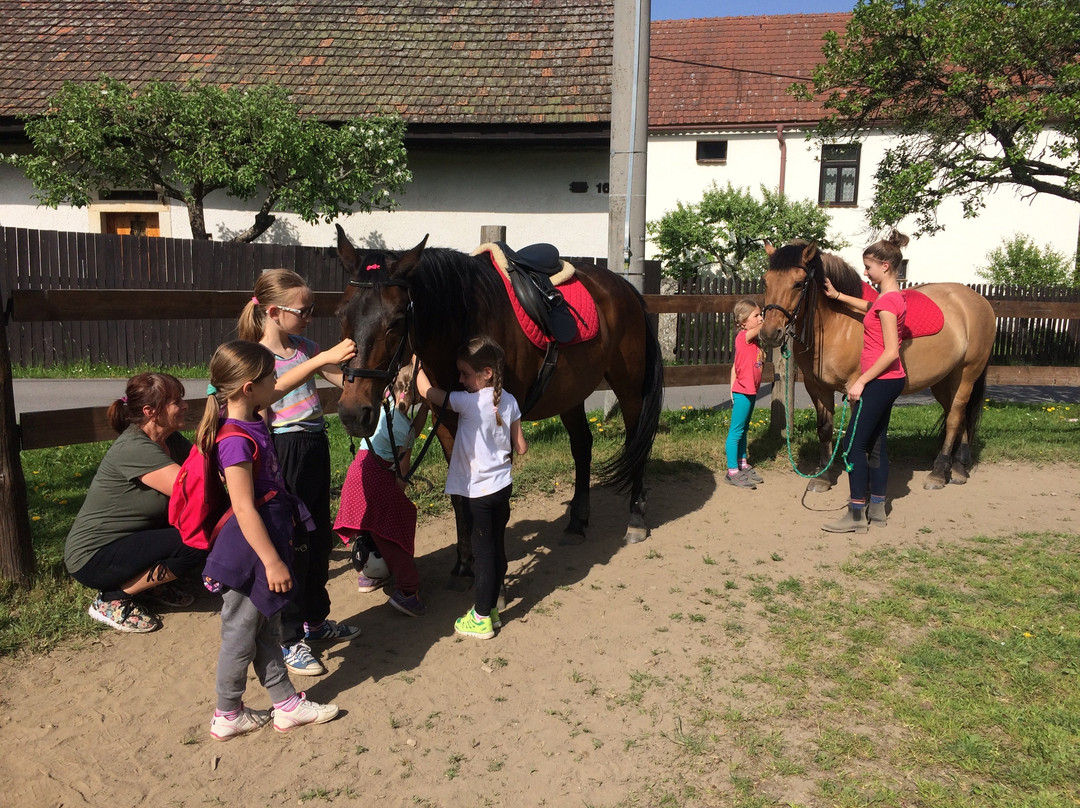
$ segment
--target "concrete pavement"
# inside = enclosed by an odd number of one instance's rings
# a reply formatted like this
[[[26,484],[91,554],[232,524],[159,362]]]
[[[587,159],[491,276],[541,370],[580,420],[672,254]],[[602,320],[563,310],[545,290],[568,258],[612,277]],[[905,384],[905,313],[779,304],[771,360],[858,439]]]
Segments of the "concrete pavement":
[[[13,383],[16,413],[98,406],[105,406],[124,394],[126,379],[15,379]],[[986,397],[994,400],[1033,403],[1080,403],[1080,387],[990,386]],[[729,407],[730,399],[729,387],[725,385],[667,388],[665,395],[665,409],[676,410],[688,405],[697,409]],[[182,379],[188,398],[205,396],[206,380]],[[900,398],[899,405],[933,403],[933,397],[926,391]],[[606,393],[602,391],[591,395],[585,403],[588,410],[603,409]],[[801,383],[796,385],[795,404],[797,408],[809,408],[810,402]],[[773,385],[763,384],[759,392],[758,406],[768,408]]]

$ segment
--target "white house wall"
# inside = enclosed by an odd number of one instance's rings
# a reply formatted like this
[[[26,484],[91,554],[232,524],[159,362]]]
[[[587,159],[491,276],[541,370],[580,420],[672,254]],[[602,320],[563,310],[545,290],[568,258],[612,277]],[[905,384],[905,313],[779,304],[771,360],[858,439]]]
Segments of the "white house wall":
[[[1016,233],[1027,235],[1040,247],[1048,245],[1068,257],[1075,256],[1080,215],[1080,205],[1044,194],[1032,199],[1021,198],[1020,192],[1005,186],[986,196],[986,205],[977,219],[964,219],[960,203],[952,199],[941,206],[938,219],[947,226],[939,233],[913,240],[904,251],[908,262],[908,279],[915,283],[937,281],[978,282],[977,269],[986,264],[986,254]],[[712,132],[650,135],[648,158],[647,220],[653,221],[680,203],[695,204],[714,180],[722,188],[728,183],[757,192],[760,185],[776,190],[780,180],[781,150],[775,129],[753,132]],[[831,235],[850,244],[838,252],[860,270],[862,248],[874,238],[866,230],[865,205],[873,196],[873,174],[890,138],[875,134],[862,143],[856,208],[833,208]],[[817,200],[820,169],[820,147],[805,139],[804,132],[788,130],[784,133],[786,145],[785,193],[791,198]],[[719,165],[697,165],[696,142],[707,139],[727,139],[727,161]],[[914,219],[900,223],[900,231],[913,235]],[[646,257],[656,257],[651,244]]]
[[[605,257],[607,246],[607,192],[608,157],[607,148],[504,148],[486,145],[470,149],[412,148],[409,163],[414,177],[396,211],[343,216],[338,219],[354,242],[371,247],[408,248],[429,234],[428,245],[470,251],[478,245],[482,226],[506,226],[506,241],[513,247],[542,241],[555,244],[564,255]],[[0,166],[0,225],[77,232],[95,232],[100,229],[100,213],[116,206],[100,203],[80,210],[64,204],[55,210],[35,205],[31,197],[33,188],[23,175],[9,166]],[[205,200],[206,228],[216,240],[226,239],[252,224],[254,209],[217,191]],[[259,241],[327,247],[337,242],[333,223],[308,225],[292,214],[278,213],[278,221]],[[163,234],[190,239],[191,231],[185,206],[173,202],[157,207]],[[586,183],[586,193],[571,193],[570,182]]]

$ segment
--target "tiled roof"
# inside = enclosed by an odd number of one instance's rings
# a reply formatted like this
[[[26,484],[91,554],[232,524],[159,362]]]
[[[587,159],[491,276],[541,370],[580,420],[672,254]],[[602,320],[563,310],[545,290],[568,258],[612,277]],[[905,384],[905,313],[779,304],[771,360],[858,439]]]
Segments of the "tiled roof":
[[[103,73],[133,83],[196,79],[209,83],[232,85],[272,81],[288,89],[303,109],[330,120],[396,110],[412,124],[559,124],[606,123],[609,117],[613,0],[376,0],[369,2],[331,0],[0,0],[0,117],[44,111],[46,99],[66,81],[88,81]]]
[[[823,36],[829,29],[843,33],[851,14],[836,13],[653,21],[651,29],[650,90],[650,128],[686,129],[816,122],[823,116],[823,106],[817,101],[804,102],[797,100],[785,91],[795,80],[808,78],[814,66],[822,61]]]

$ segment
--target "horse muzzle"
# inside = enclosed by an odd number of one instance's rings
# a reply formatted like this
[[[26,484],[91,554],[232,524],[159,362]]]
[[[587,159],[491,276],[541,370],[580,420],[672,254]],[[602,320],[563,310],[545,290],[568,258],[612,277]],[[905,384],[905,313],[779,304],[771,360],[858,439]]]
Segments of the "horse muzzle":
[[[361,438],[370,437],[375,431],[378,425],[380,412],[380,407],[368,405],[351,405],[339,401],[337,412],[341,423],[347,433],[354,437]]]

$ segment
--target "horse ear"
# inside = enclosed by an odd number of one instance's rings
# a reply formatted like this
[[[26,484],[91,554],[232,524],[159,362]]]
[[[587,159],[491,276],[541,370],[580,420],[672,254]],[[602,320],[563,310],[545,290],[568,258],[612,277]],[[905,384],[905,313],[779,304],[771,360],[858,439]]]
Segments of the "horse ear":
[[[340,224],[335,224],[338,237],[338,243],[337,247],[339,260],[344,270],[350,275],[355,275],[357,268],[357,256],[356,251],[350,240],[349,240]]]
[[[424,251],[429,234],[426,234],[420,243],[406,252],[394,263],[392,275],[397,275],[403,273],[407,275],[417,266]]]
[[[811,242],[803,248],[802,259],[803,266],[808,266],[811,261],[818,255],[819,251],[816,242]]]
[[[766,255],[770,257],[775,253],[775,247],[768,241],[764,241],[763,245]]]

